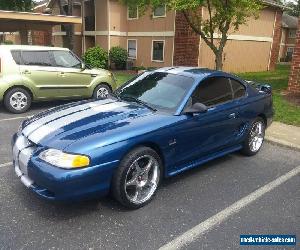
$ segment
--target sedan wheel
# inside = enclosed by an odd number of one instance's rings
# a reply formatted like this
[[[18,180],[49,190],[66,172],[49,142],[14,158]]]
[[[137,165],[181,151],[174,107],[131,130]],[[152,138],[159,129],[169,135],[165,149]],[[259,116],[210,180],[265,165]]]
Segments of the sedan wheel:
[[[126,206],[130,208],[138,208],[146,204],[151,200],[155,193],[157,189],[160,182],[161,176],[161,161],[159,157],[155,151],[150,148],[144,147],[139,147],[133,151],[128,154],[122,161],[119,168],[117,169],[113,179],[113,193],[116,199]]]
[[[246,139],[244,142],[242,152],[243,153],[246,155],[251,156],[257,154],[261,148],[263,144],[265,133],[265,126],[264,122],[261,118],[257,118],[252,124]]]

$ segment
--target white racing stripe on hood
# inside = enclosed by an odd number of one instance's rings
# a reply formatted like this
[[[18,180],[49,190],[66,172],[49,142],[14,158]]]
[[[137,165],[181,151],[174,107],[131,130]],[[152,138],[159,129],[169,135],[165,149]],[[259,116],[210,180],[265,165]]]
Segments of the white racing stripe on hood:
[[[82,111],[71,114],[61,118],[59,118],[40,127],[35,130],[29,135],[28,139],[35,143],[39,143],[45,137],[53,132],[58,130],[65,126],[66,126],[72,123],[91,116],[96,114],[100,112],[114,111],[115,109],[123,107],[128,106],[128,104],[120,102],[115,102],[111,103],[98,105],[95,103],[90,103],[89,106],[91,108]]]
[[[33,122],[25,127],[22,132],[23,132],[24,135],[28,137],[28,135],[43,125],[50,122],[63,116],[66,116],[70,114],[75,112],[79,112],[89,108],[91,108],[91,104],[96,105],[102,105],[111,102],[111,100],[107,99],[105,100],[100,100],[95,102],[83,104],[81,105],[75,105],[77,106],[67,108],[60,111],[59,110],[55,112],[45,116]]]

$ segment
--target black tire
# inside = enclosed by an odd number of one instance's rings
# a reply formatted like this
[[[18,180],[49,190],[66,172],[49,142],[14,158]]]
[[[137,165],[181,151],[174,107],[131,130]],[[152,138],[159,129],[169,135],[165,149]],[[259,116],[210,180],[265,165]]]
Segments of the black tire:
[[[30,93],[26,90],[22,88],[17,87],[10,90],[5,94],[4,99],[4,105],[8,111],[18,114],[26,112],[30,107],[31,106],[32,98]],[[14,96],[18,96],[19,95],[20,100],[16,101],[16,106],[12,105],[10,101]],[[25,102],[26,100],[26,104]]]
[[[94,99],[103,99],[107,98],[108,95],[111,94],[111,90],[109,86],[106,84],[101,84],[99,85],[94,89],[93,96]],[[107,96],[99,96],[98,93],[100,91],[107,94],[105,95]]]
[[[244,155],[248,156],[252,156],[257,154],[260,150],[263,144],[265,135],[265,130],[266,126],[264,121],[262,118],[258,117],[253,121],[251,125],[248,133],[244,142],[243,143],[243,147],[241,151]],[[253,140],[252,133],[255,128],[256,125],[257,127],[257,124],[261,124],[262,128],[261,127],[262,135],[261,133],[262,141],[259,147],[257,148],[255,148],[251,147],[251,141]]]
[[[157,153],[152,149],[148,147],[138,147],[127,154],[122,160],[119,166],[115,171],[113,176],[112,185],[112,193],[115,199],[121,203],[124,206],[131,209],[137,209],[144,206],[152,200],[162,179],[163,173],[162,161]],[[157,184],[154,191],[149,192],[149,196],[151,194],[145,201],[141,202],[133,202],[129,197],[129,188],[124,184],[128,183],[128,177],[131,171],[135,171],[131,169],[136,165],[132,165],[139,159],[143,159],[142,160],[146,159],[145,156],[153,157],[152,160],[156,159],[154,165],[157,164],[158,168],[153,167],[152,178],[154,175],[154,169],[158,169],[156,176],[158,177]],[[132,175],[129,179],[135,179],[138,181],[143,181],[143,179],[138,179],[139,175],[137,174]],[[146,183],[149,181],[151,173],[147,175],[147,179]],[[137,192],[137,185],[132,190],[136,189],[135,192]],[[132,177],[137,176],[137,179]],[[145,183],[145,187],[147,188],[147,186]]]

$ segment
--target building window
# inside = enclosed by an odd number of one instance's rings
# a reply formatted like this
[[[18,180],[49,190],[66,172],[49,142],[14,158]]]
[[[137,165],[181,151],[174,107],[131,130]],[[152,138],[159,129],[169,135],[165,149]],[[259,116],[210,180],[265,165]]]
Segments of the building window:
[[[128,40],[127,44],[128,58],[135,59],[137,58],[137,40]]]
[[[292,60],[293,52],[294,54],[294,47],[289,47],[287,48],[286,57],[286,61],[288,62]]]
[[[128,20],[137,19],[138,19],[138,7],[132,7],[128,6],[127,12],[127,16]]]
[[[163,62],[164,60],[164,45],[165,41],[153,41],[152,44],[152,61]]]
[[[289,38],[296,38],[296,32],[298,31],[294,30],[290,30],[289,33]]]
[[[164,6],[160,6],[154,9],[153,13],[153,17],[156,18],[162,17],[166,17],[166,5],[162,5]]]

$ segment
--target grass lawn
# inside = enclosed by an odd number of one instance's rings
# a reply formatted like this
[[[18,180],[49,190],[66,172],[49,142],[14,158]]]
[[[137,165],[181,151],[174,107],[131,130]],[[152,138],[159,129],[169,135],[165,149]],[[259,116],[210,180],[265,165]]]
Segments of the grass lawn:
[[[136,75],[126,73],[124,72],[114,72],[114,76],[116,77],[117,85],[119,86],[121,85],[127,81],[135,76]]]
[[[271,85],[273,89],[273,96],[275,111],[275,118],[274,116],[275,121],[283,122],[284,123],[293,125],[300,126],[300,107],[294,106],[296,105],[291,104],[287,101],[281,96],[280,91],[287,89],[288,84],[288,80],[290,69],[290,67],[285,65],[278,65],[275,71],[258,72],[248,73],[243,73],[237,74],[242,78],[247,80],[251,80],[259,82],[267,83]],[[124,72],[115,72],[116,79],[119,86],[128,80],[135,76]]]
[[[237,74],[242,78],[248,80],[253,80],[259,82],[267,83],[271,85],[273,89],[273,98],[275,111],[275,115],[274,120],[284,123],[293,125],[300,126],[300,107],[297,106],[290,103],[283,98],[280,93],[283,90],[287,89],[290,67],[285,65],[278,65],[275,71],[258,72],[250,73],[245,73]]]

